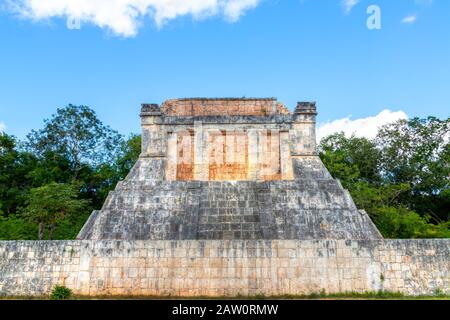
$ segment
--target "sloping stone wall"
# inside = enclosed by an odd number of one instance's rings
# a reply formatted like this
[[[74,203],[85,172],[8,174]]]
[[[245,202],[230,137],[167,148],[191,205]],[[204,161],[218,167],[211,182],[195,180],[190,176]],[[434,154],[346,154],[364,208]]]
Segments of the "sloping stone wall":
[[[94,213],[78,235],[79,240],[220,240],[273,240],[356,239],[361,240],[382,238],[375,226],[366,213],[358,211],[348,192],[342,188],[337,180],[307,180],[258,182],[254,181],[238,182],[195,182],[167,181],[147,183],[134,178],[119,184],[114,192],[110,193],[101,211]],[[301,170],[306,173],[307,169],[304,165]]]
[[[413,295],[432,294],[438,289],[450,294],[450,240],[391,240],[359,241],[342,240],[292,241],[275,240],[271,241],[43,241],[39,242],[25,241],[0,242],[0,296],[47,295],[55,284],[64,285],[80,295],[138,295],[213,296],[307,294],[324,290],[329,293],[352,291],[362,292],[382,290]]]

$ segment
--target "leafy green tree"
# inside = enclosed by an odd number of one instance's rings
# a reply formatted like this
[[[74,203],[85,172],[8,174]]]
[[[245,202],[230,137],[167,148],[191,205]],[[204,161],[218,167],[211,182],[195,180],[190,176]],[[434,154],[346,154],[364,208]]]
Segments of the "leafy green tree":
[[[32,184],[32,180],[29,176],[29,172],[36,166],[37,160],[32,154],[18,150],[18,142],[14,137],[0,132],[0,200],[2,204],[2,210],[4,215],[7,216],[16,212],[24,202],[31,184]]]
[[[29,179],[31,187],[36,187],[51,183],[51,182],[64,183],[69,183],[73,180],[74,172],[72,171],[70,163],[68,159],[61,155],[53,152],[47,152],[41,157],[35,157],[36,160],[30,168],[30,170],[27,175],[28,180]]]
[[[450,205],[450,193],[446,179],[450,178],[445,168],[448,168],[449,160],[448,132],[444,123],[431,117],[429,120],[401,121],[382,128],[377,139],[373,141],[362,138],[352,137],[348,138],[342,133],[332,135],[322,140],[319,147],[321,158],[333,177],[340,179],[344,187],[349,190],[358,208],[365,209],[385,238],[429,238],[450,237],[448,217]],[[431,172],[427,173],[423,166],[427,161],[433,170],[434,177],[430,176]],[[438,133],[444,136],[437,140],[421,135],[429,135]],[[440,219],[433,216],[433,212],[444,212],[447,216],[443,215]],[[419,156],[433,154],[437,159],[424,158]],[[428,189],[424,188],[427,184],[441,187]],[[400,160],[397,168],[395,157],[399,156],[404,162]],[[410,127],[424,126],[427,128],[415,129]],[[415,146],[418,142],[422,143],[421,147]],[[432,125],[426,121],[437,122]],[[413,142],[412,135],[417,142]]]
[[[382,207],[402,206],[402,203],[400,199],[403,194],[409,192],[410,188],[409,184],[400,184],[372,185],[366,182],[359,182],[354,184],[350,190],[349,190],[357,207],[366,210],[370,214],[376,211],[377,208]]]
[[[37,225],[22,218],[18,217],[14,215],[10,215],[9,217],[0,216],[0,240],[37,240]]]
[[[429,217],[422,217],[417,213],[402,207],[380,207],[376,209],[374,220],[378,228],[385,238],[399,238],[403,239],[416,238],[450,238],[450,222],[441,223],[437,225],[429,223]]]
[[[27,205],[24,210],[24,216],[38,225],[38,239],[42,240],[48,227],[48,238],[52,240],[55,229],[58,224],[67,218],[85,210],[89,203],[89,201],[78,198],[78,187],[74,184],[66,184],[50,183],[50,184],[40,187],[32,189],[30,193],[29,199],[27,199]]]
[[[27,145],[29,149],[42,158],[49,154],[54,154],[59,155],[69,161],[72,173],[76,179],[85,166],[91,166],[95,167],[103,163],[113,162],[120,149],[123,140],[121,135],[109,127],[104,125],[97,117],[95,112],[87,106],[78,106],[70,105],[64,108],[57,109],[57,113],[49,120],[45,120],[45,125],[43,129],[37,131],[33,130],[27,137],[28,141]]]
[[[353,136],[348,138],[342,133],[337,133],[324,138],[319,145],[319,153],[323,162],[333,176],[341,181],[344,187],[349,188],[355,183],[359,181],[364,181],[374,183],[378,183],[381,181],[378,168],[379,162],[379,151],[374,143],[365,138],[360,138]]]
[[[416,211],[431,215],[438,222],[449,219],[448,212],[448,201],[440,195],[450,187],[450,118],[444,121],[434,117],[423,119],[416,118],[409,120],[402,120],[385,126],[380,129],[376,141],[381,151],[380,170],[388,182],[396,184],[407,183],[411,185],[411,191],[403,197],[403,201]]]
[[[90,171],[86,170],[79,176],[80,180],[84,182],[84,192],[88,198],[92,199],[94,207],[101,207],[109,191],[113,190],[118,182],[122,180],[127,176],[139,157],[141,148],[141,139],[140,135],[132,135],[127,141],[122,143],[114,161],[110,163],[104,163],[95,168]]]
[[[118,176],[120,180],[125,179],[128,174],[138,159],[140,155],[141,151],[141,135],[132,135],[123,146],[121,151],[121,155],[116,162],[117,172],[118,170]]]

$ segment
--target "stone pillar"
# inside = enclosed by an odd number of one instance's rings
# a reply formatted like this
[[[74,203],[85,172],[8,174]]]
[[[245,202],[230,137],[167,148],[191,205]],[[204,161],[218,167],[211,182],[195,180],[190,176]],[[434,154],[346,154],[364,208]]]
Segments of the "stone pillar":
[[[165,171],[167,156],[167,134],[163,129],[161,122],[162,113],[159,106],[156,104],[143,104],[141,111],[142,143],[142,150],[140,156],[140,160],[135,167],[137,169],[144,180],[165,180]]]
[[[162,115],[160,108],[157,104],[143,104],[141,111],[142,142],[142,146],[141,157],[165,157],[167,152],[167,144],[165,138],[165,134],[162,132],[160,123],[158,121]]]
[[[317,111],[315,102],[299,102],[293,116],[293,121],[292,130],[290,131],[291,147],[291,157],[306,156],[317,156],[316,135],[316,121]]]

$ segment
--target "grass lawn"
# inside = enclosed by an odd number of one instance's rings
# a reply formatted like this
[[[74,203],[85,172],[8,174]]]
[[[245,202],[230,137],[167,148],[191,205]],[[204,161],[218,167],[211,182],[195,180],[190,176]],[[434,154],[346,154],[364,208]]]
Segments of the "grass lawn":
[[[308,295],[293,295],[271,296],[258,295],[252,296],[218,297],[186,297],[164,296],[81,296],[73,295],[68,300],[450,300],[450,295],[448,295],[438,292],[434,295],[426,296],[415,296],[405,295],[401,293],[389,292],[374,292],[360,293],[352,292],[344,293],[328,294],[321,292],[323,293],[315,293]],[[32,296],[10,297],[0,297],[0,300],[49,300],[51,299],[50,295],[46,296]]]

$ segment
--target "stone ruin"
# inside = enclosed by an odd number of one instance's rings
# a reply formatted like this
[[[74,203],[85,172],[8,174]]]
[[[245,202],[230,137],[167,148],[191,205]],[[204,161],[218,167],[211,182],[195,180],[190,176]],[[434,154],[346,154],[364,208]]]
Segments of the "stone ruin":
[[[338,180],[333,179],[319,158],[316,148],[316,103],[299,102],[293,114],[275,98],[257,99],[250,98],[234,99],[216,99],[194,98],[169,100],[160,105],[154,104],[143,104],[141,112],[142,134],[142,152],[137,162],[125,180],[120,182],[114,191],[110,193],[102,209],[93,213],[77,237],[82,240],[292,240],[333,239],[375,240],[382,237],[366,213],[356,207],[348,191],[344,189]]]
[[[110,193],[101,210],[93,212],[78,236],[78,240],[56,241],[0,241],[0,296],[47,296],[56,285],[65,285],[81,296],[126,296],[215,297],[300,295],[321,292],[329,293],[386,291],[417,295],[439,292],[450,294],[450,239],[393,240],[383,239],[367,214],[356,207],[349,193],[329,173],[322,163],[316,151],[315,122],[317,113],[315,103],[299,103],[293,113],[275,99],[197,99],[170,100],[160,105],[142,105],[142,153],[128,176]]]

